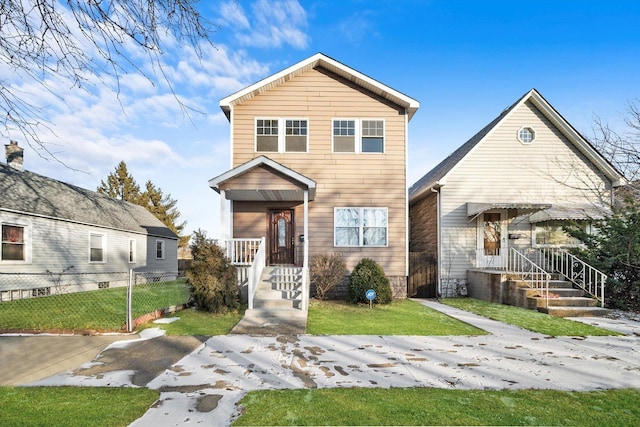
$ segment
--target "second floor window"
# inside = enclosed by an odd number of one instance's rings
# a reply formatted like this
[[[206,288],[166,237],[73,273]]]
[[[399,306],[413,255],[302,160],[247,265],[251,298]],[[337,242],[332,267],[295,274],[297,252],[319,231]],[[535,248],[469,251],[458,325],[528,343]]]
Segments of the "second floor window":
[[[308,152],[308,119],[278,118],[256,119],[255,136],[256,139],[255,148],[257,152]]]
[[[384,153],[384,120],[360,119],[334,119],[332,125],[333,147],[333,152],[338,153]]]

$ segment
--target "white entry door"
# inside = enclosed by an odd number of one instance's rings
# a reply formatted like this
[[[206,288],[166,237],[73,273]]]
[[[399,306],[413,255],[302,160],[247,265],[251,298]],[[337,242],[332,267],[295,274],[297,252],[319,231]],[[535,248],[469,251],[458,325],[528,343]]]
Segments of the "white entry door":
[[[502,268],[506,267],[507,257],[507,243],[508,239],[506,222],[507,218],[506,211],[503,210],[499,211],[492,211],[484,212],[477,217],[477,237],[478,241],[477,246],[477,257],[478,267],[483,268]]]

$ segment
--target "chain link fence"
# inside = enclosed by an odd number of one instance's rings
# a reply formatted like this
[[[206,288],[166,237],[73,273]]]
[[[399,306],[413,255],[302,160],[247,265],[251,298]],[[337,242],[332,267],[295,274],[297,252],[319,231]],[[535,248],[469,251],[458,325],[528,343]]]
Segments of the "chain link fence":
[[[36,273],[0,273],[0,333],[60,333],[91,334],[109,332],[131,332],[140,324],[185,307],[189,304],[190,290],[184,278],[178,278],[178,272],[135,272],[131,270],[123,272],[95,273],[80,273],[71,271]]]

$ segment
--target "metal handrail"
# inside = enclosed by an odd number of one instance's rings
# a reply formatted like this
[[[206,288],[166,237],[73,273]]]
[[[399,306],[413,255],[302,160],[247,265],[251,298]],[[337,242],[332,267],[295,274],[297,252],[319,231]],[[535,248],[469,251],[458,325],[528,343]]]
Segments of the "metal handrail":
[[[551,278],[551,274],[547,273],[544,269],[535,263],[522,253],[513,248],[509,248],[508,265],[507,269],[509,273],[517,276],[531,288],[541,290],[545,298],[545,307],[548,308],[549,300],[549,285]]]
[[[574,284],[595,298],[600,301],[601,307],[605,307],[605,286],[607,278],[606,274],[596,269],[569,252],[561,248],[537,248],[540,261],[550,271],[558,272]]]

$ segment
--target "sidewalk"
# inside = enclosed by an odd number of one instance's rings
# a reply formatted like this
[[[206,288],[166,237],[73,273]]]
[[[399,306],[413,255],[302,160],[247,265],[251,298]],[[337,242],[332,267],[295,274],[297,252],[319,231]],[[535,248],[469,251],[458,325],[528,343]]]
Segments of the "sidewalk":
[[[428,387],[474,389],[519,389],[534,388],[569,390],[590,390],[610,388],[640,388],[640,338],[636,335],[617,337],[550,337],[500,323],[431,301],[419,300],[424,304],[487,331],[491,335],[430,337],[418,336],[267,336],[231,335],[211,337],[203,343],[191,341],[177,346],[185,357],[163,361],[165,368],[154,375],[142,376],[122,364],[110,362],[102,365],[98,373],[92,366],[108,359],[117,360],[115,350],[136,353],[144,360],[154,359],[154,353],[130,350],[142,344],[138,342],[120,343],[105,350],[93,364],[33,383],[39,385],[118,386],[144,386],[161,391],[160,399],[134,426],[181,425],[199,422],[227,426],[237,414],[237,403],[249,390],[346,387]],[[160,342],[159,338],[141,337],[141,339]],[[175,337],[163,337],[168,343]]]

